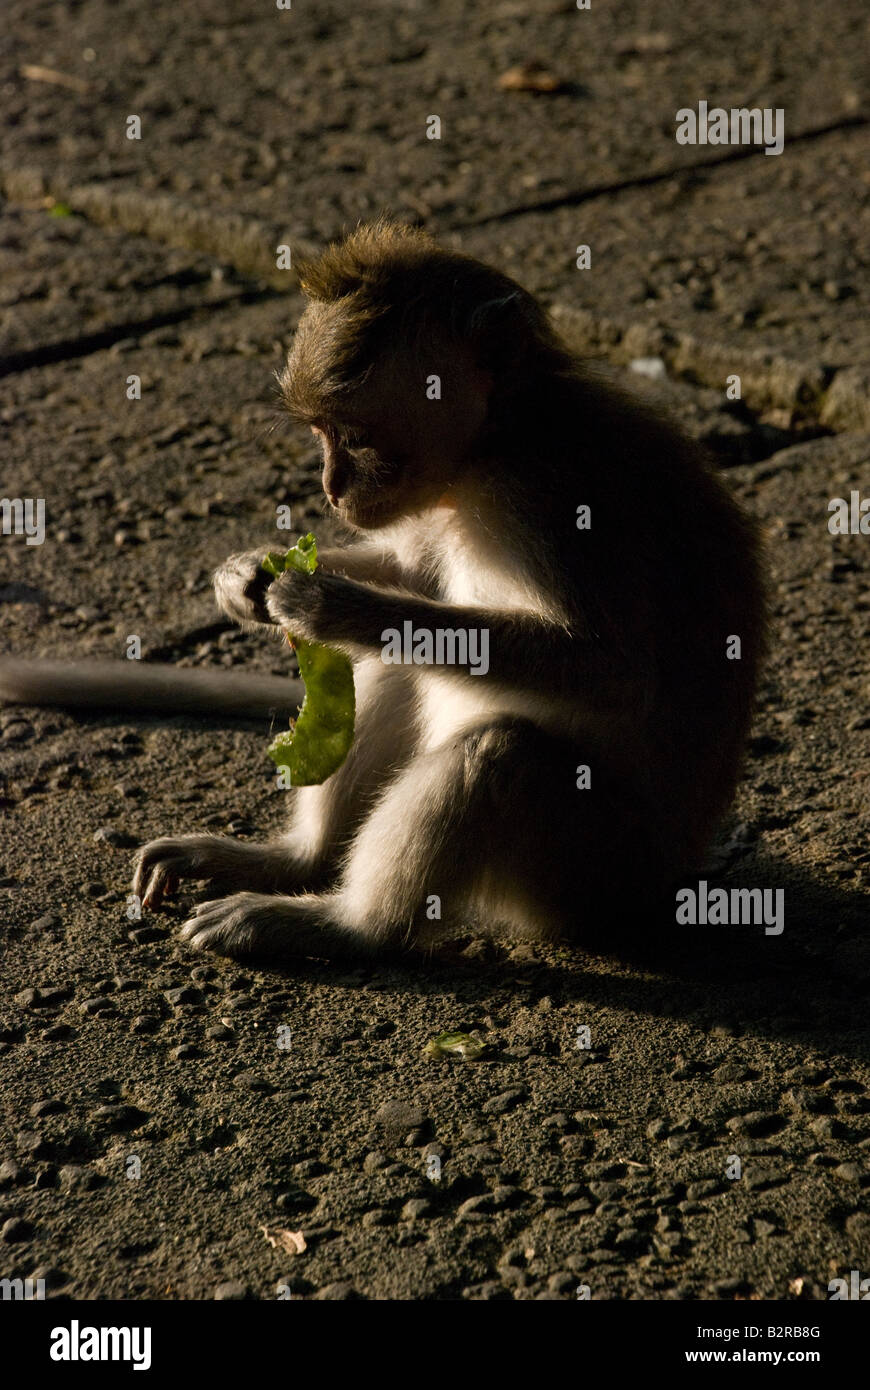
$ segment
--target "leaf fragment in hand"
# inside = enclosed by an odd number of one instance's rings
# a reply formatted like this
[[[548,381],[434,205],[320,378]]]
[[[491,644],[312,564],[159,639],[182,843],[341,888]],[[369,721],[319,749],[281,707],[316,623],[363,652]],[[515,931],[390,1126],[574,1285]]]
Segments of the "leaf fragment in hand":
[[[291,786],[320,785],[345,761],[353,741],[355,714],[355,695],[352,665],[344,654],[322,644],[296,639],[288,632],[288,638],[296,651],[301,677],[305,685],[305,696],[298,717],[289,730],[278,735],[269,746],[268,753],[278,767],[289,769]],[[287,552],[268,552],[261,564],[275,578],[290,569],[313,574],[317,566],[317,551],[315,537],[309,533]]]

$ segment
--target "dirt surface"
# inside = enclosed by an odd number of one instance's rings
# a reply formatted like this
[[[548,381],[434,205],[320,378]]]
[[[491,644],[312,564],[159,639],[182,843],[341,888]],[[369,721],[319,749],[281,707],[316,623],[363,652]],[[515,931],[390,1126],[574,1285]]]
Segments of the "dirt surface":
[[[750,408],[692,374],[653,383],[624,366],[631,353],[601,340],[602,367],[659,398],[712,451],[730,485],[766,527],[775,636],[738,800],[704,871],[712,884],[785,890],[785,931],[640,922],[634,940],[613,943],[590,921],[588,950],[568,952],[458,936],[428,959],[259,971],[193,955],[177,938],[193,889],[169,912],[128,920],[128,879],[134,846],[162,832],[206,829],[264,839],[284,815],[261,723],[0,708],[0,1277],[44,1275],[54,1298],[274,1298],[281,1283],[301,1298],[574,1298],[581,1282],[598,1298],[825,1299],[831,1278],[870,1269],[870,1058],[867,1043],[870,725],[868,537],[828,533],[829,500],[868,490],[869,433],[824,423],[812,409]],[[0,58],[6,191],[29,169],[74,188],[94,183],[279,227],[317,244],[382,206],[413,217],[561,304],[646,333],[684,333],[741,357],[761,349],[857,380],[868,371],[867,13],[856,0],[819,12],[786,3],[773,18],[744,0],[716,18],[701,4],[599,7],[458,4],[293,5],[291,12],[96,1],[43,12],[8,0]],[[222,256],[105,226],[18,191],[0,220],[1,495],[46,498],[46,544],[0,536],[1,646],[20,655],[120,657],[135,634],[146,658],[283,673],[294,669],[282,649],[218,621],[209,574],[231,550],[274,546],[276,508],[289,503],[295,528],[328,536],[313,447],[278,418],[273,384],[302,303]],[[786,147],[780,158],[677,146],[673,112],[700,100],[786,109]],[[500,91],[498,75],[534,56],[565,81],[553,97]],[[479,1063],[428,1059],[426,1042],[452,1030],[475,1030],[488,1047]],[[21,75],[22,64],[58,70],[87,92]],[[304,1253],[282,1250],[279,1231],[303,1232]],[[142,114],[142,142],[123,138],[128,113]],[[444,119],[442,142],[424,138],[430,112]],[[578,243],[593,247],[589,272],[573,265]]]

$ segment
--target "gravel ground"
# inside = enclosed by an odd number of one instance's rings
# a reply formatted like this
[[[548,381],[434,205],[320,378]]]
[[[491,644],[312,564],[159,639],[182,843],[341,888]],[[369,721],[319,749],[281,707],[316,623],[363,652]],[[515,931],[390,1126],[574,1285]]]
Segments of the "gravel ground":
[[[0,1277],[46,1275],[49,1297],[195,1299],[292,1296],[323,1299],[573,1299],[582,1281],[597,1299],[826,1299],[829,1279],[868,1266],[870,1113],[867,1041],[870,719],[867,538],[828,534],[828,501],[867,487],[870,434],[852,426],[837,434],[811,409],[749,408],[692,375],[650,384],[605,339],[602,368],[653,394],[711,447],[730,485],[767,529],[775,637],[738,800],[707,865],[710,882],[784,889],[785,929],[695,927],[650,919],[633,941],[613,942],[593,923],[587,949],[570,952],[457,936],[428,960],[397,959],[353,969],[309,961],[282,973],[198,959],[177,940],[192,894],[141,922],[125,915],[133,847],[161,832],[207,829],[264,838],[282,819],[262,723],[0,708]],[[771,18],[743,0],[715,19],[699,4],[604,7],[497,5],[298,5],[286,14],[95,1],[45,12],[8,0],[0,64],[6,131],[0,181],[37,168],[68,185],[171,194],[188,207],[280,225],[318,245],[355,218],[387,205],[506,269],[550,299],[646,333],[686,333],[740,355],[763,349],[832,372],[867,373],[868,133],[860,108],[866,79],[866,9],[854,0],[817,15],[788,2]],[[132,633],[152,659],[286,673],[282,650],[218,622],[208,576],[229,551],[274,543],[275,505],[289,502],[296,527],[327,535],[313,448],[277,421],[273,380],[300,311],[298,296],[240,271],[235,259],[50,212],[38,195],[8,198],[0,221],[3,495],[47,498],[48,543],[1,538],[0,605],[4,649],[21,654],[119,656]],[[673,142],[673,111],[700,99],[785,108],[786,153],[740,161]],[[498,74],[533,56],[561,77],[565,88],[551,97],[499,91]],[[479,1063],[428,1059],[427,1040],[455,1029],[474,1030],[488,1046]],[[26,64],[62,70],[87,92],[20,75]],[[441,111],[445,140],[425,141],[425,116]],[[143,114],[143,141],[123,139],[127,113]],[[592,270],[574,269],[577,243],[593,246]],[[283,1249],[281,1231],[302,1232],[304,1252]],[[141,376],[142,400],[126,399],[128,375]]]

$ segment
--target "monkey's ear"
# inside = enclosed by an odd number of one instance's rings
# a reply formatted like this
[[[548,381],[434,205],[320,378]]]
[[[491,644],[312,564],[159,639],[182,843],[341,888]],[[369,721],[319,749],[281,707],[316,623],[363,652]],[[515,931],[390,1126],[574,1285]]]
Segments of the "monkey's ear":
[[[498,375],[517,366],[527,357],[530,347],[545,329],[545,321],[536,302],[521,289],[516,289],[501,296],[481,302],[474,306],[467,315],[463,335],[471,344],[480,367]]]

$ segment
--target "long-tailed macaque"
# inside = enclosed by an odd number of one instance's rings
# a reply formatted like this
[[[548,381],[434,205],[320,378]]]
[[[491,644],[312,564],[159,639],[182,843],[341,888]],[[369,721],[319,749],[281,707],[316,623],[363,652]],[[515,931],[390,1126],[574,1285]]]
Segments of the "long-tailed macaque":
[[[308,302],[279,384],[292,419],[313,430],[323,451],[323,491],[353,543],[323,553],[321,569],[269,579],[258,551],[230,557],[214,577],[219,606],[233,619],[337,647],[353,661],[357,703],[356,736],[346,763],[321,786],[293,789],[290,829],[265,846],[205,835],[157,839],[139,853],[133,888],[152,909],[186,877],[209,881],[219,893],[196,907],[182,934],[194,946],[240,957],[337,956],[422,940],[441,924],[475,919],[545,938],[583,933],[584,923],[610,911],[637,913],[698,861],[735,787],[764,641],[765,620],[757,532],[687,438],[655,412],[587,373],[561,343],[535,299],[502,273],[441,247],[421,231],[385,222],[361,228],[305,268],[301,280]]]

